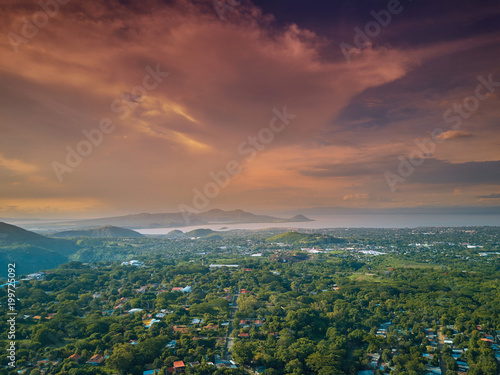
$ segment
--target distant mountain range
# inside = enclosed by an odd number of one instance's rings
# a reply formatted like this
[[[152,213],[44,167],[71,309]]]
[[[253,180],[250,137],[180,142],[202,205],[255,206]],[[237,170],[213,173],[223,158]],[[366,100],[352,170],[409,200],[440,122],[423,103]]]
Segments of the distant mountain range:
[[[500,214],[500,206],[490,205],[492,206],[449,206],[443,207],[429,206],[407,207],[383,208],[366,208],[344,207],[312,207],[300,209],[300,213],[307,215],[347,215],[360,214],[364,215],[375,214],[404,214],[408,215],[417,214],[441,214],[450,215],[459,214],[463,215],[468,214],[476,215],[489,214],[496,215]],[[286,211],[285,214],[292,215],[298,213],[297,209],[296,210]]]
[[[36,225],[37,231],[48,233],[56,228],[58,232],[48,237],[0,221],[0,276],[6,277],[7,263],[16,263],[18,275],[34,272],[39,270],[55,268],[61,264],[69,261],[72,255],[80,250],[79,242],[70,238],[79,237],[108,238],[119,237],[143,237],[140,233],[129,228],[157,228],[180,227],[191,225],[218,224],[251,223],[274,223],[305,222],[311,220],[301,214],[288,219],[262,215],[257,215],[240,210],[228,211],[214,209],[203,213],[186,213],[184,217],[182,213],[142,214],[58,223],[51,222],[45,223],[40,221]],[[176,234],[181,238],[200,237],[215,238],[219,233],[204,229],[199,229],[183,234]]]
[[[78,237],[110,238],[113,237],[143,237],[143,235],[133,230],[112,226],[104,226],[99,228],[93,229],[73,230],[58,232],[51,235],[53,237],[63,238]]]
[[[241,210],[226,211],[218,209],[213,209],[208,211],[200,213],[158,213],[154,214],[146,213],[104,218],[74,221],[62,223],[59,223],[60,226],[84,228],[90,228],[98,226],[107,225],[115,226],[132,229],[144,229],[159,228],[182,227],[192,225],[222,224],[261,223],[279,223],[302,222],[313,221],[302,215],[297,215],[291,218],[281,218],[264,215],[257,215]]]

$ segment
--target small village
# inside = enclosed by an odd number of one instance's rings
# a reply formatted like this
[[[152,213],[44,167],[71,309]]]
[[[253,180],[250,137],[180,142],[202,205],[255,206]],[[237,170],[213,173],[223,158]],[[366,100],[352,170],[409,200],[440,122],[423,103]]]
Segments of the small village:
[[[199,277],[176,276],[168,283],[142,280],[134,285],[120,287],[113,292],[108,289],[95,291],[87,297],[88,304],[101,307],[100,316],[112,318],[133,319],[136,333],[128,338],[128,346],[139,347],[143,336],[154,332],[161,333],[171,332],[163,350],[172,354],[171,366],[155,368],[153,363],[142,371],[143,375],[159,373],[185,373],[189,367],[210,366],[217,369],[241,369],[249,373],[264,373],[267,367],[254,362],[240,363],[238,354],[234,355],[234,348],[253,342],[264,342],[270,337],[279,341],[283,333],[274,319],[269,320],[268,316],[252,313],[246,317],[239,309],[239,305],[256,300],[255,287],[247,283],[249,287],[217,287],[212,290],[202,290],[218,302],[214,305],[189,304],[192,293],[200,293]],[[497,361],[500,361],[499,339],[500,332],[489,329],[485,331],[480,325],[470,334],[457,330],[454,325],[442,325],[438,320],[427,326],[424,321],[418,325],[418,332],[412,327],[404,330],[401,324],[410,311],[387,311],[393,319],[371,328],[368,340],[371,346],[385,348],[366,353],[366,368],[358,371],[358,375],[379,374],[393,374],[401,366],[399,357],[404,351],[400,344],[410,337],[420,357],[419,361],[425,368],[427,374],[440,375],[452,371],[459,375],[467,375],[469,368],[468,344],[472,337],[479,339],[485,348],[492,350]],[[77,364],[100,368],[106,365],[113,353],[113,347],[102,347],[93,355],[77,351],[65,358]],[[251,280],[258,271],[252,267],[235,265],[211,267],[207,276],[224,275],[231,278]],[[212,354],[195,361],[179,356],[178,350],[186,345],[186,340],[196,346],[213,348]],[[56,368],[64,362],[64,358],[54,359],[42,358],[33,363],[31,369],[39,369],[41,374],[49,373],[50,368]],[[336,293],[340,296],[346,291],[336,283],[332,283],[328,288],[319,290],[301,289],[300,294],[321,298],[321,294]],[[131,260],[120,265],[122,272],[151,272],[151,266],[139,261]],[[35,315],[24,314],[23,321],[30,322],[50,321],[56,317],[56,313],[47,311],[40,305],[42,313]],[[29,275],[23,282],[43,282],[50,273]],[[279,304],[268,302],[262,305],[267,311],[279,308]],[[283,270],[270,269],[269,273],[274,278],[281,278]],[[161,296],[169,296],[169,307],[161,308]],[[302,274],[306,280],[312,278],[312,273]],[[28,373],[30,367],[26,367],[21,373]],[[377,303],[373,308],[380,308],[381,304]],[[141,329],[136,325],[140,322]]]

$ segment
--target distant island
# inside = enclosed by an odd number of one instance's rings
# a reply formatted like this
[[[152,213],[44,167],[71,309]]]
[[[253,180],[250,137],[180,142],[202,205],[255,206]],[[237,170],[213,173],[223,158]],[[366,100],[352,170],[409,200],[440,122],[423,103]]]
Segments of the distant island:
[[[113,226],[131,229],[174,228],[195,225],[220,224],[263,223],[281,223],[304,222],[314,221],[302,215],[297,215],[290,218],[281,218],[264,215],[258,215],[238,209],[236,210],[226,211],[218,209],[213,209],[208,211],[199,213],[157,213],[153,214],[149,213],[134,214],[122,216],[83,220],[73,221],[59,224],[60,226],[75,227],[86,229],[101,226]]]
[[[143,235],[135,231],[130,229],[117,227],[108,225],[98,228],[93,229],[75,230],[64,231],[55,233],[50,236],[60,238],[81,237],[107,238],[120,237],[130,238],[135,237],[143,237]]]

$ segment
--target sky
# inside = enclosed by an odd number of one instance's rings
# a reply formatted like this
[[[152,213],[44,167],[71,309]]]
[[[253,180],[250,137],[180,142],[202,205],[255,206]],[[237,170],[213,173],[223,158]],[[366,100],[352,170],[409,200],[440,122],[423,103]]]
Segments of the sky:
[[[313,207],[335,207],[360,210],[432,207],[500,207],[500,5],[498,1],[446,0],[437,1],[299,0],[86,0],[2,0],[0,30],[0,217],[25,218],[93,217],[144,212],[202,211],[213,208],[248,210],[252,212],[298,210]]]

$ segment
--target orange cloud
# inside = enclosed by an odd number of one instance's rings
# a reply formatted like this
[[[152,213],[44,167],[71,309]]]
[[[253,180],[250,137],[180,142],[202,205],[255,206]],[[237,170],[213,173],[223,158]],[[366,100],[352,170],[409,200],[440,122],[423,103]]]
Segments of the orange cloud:
[[[428,134],[421,127],[421,114],[448,100],[402,87],[407,79],[420,83],[419,68],[436,59],[490,43],[494,38],[471,39],[415,48],[396,48],[389,45],[368,47],[349,64],[343,57],[328,57],[324,50],[335,41],[295,24],[281,28],[257,7],[247,2],[236,8],[226,22],[220,22],[212,8],[212,2],[162,1],[147,0],[143,2],[69,2],[16,54],[6,38],[0,39],[0,87],[3,91],[0,148],[4,157],[0,158],[0,194],[8,204],[34,210],[49,207],[100,211],[99,202],[105,202],[105,210],[175,210],[179,203],[190,203],[193,189],[209,181],[208,172],[221,170],[232,158],[242,163],[243,170],[212,204],[231,207],[269,205],[285,207],[291,204],[356,203],[362,200],[380,202],[389,194],[380,177],[383,170],[418,137]],[[116,129],[59,184],[51,167],[52,161],[64,162],[67,146],[74,147],[83,139],[81,131],[96,128],[102,118],[111,118]],[[268,125],[274,108],[286,106],[298,117],[250,162],[237,152],[238,145]],[[30,17],[39,7],[26,0],[6,0],[1,17],[0,30],[3,35],[20,27],[23,17]],[[143,83],[147,67],[157,67],[170,73],[159,86],[139,98],[133,95],[134,88]],[[493,148],[483,142],[496,142],[498,135],[489,128],[473,132],[491,135],[471,139],[483,159],[493,160]],[[368,113],[357,119],[345,119],[340,115],[358,99],[365,103]],[[336,176],[328,172],[328,165],[341,165],[344,170],[362,165],[364,173]],[[449,160],[463,155],[449,143],[436,150]],[[455,139],[467,136],[466,131],[447,131],[441,136]],[[393,121],[384,126],[380,114],[384,106],[391,107],[384,113]],[[116,111],[116,101],[127,109],[127,117]],[[429,116],[431,127],[442,126],[441,121]],[[416,190],[412,190],[404,199],[415,201]],[[408,110],[402,115],[395,110],[401,107]],[[404,117],[408,111],[414,118]]]
[[[451,130],[444,132],[437,137],[438,139],[443,140],[451,140],[464,138],[468,138],[472,137],[472,133],[466,131],[454,130]]]

